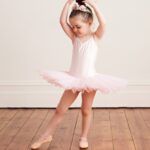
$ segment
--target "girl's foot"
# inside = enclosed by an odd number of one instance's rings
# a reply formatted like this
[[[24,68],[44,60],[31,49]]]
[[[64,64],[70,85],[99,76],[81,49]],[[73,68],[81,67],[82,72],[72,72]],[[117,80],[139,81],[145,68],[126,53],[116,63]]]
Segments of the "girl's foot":
[[[82,148],[88,148],[88,142],[87,138],[83,137],[80,137],[79,142],[79,147]]]
[[[42,137],[40,138],[35,142],[31,145],[31,149],[36,149],[40,148],[41,145],[47,142],[51,142],[52,140],[52,135],[51,135],[47,137]]]

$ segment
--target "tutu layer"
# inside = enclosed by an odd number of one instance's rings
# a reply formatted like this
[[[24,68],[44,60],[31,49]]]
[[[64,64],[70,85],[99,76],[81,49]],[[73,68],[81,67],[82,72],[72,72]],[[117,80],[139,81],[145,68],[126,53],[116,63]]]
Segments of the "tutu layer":
[[[66,71],[65,71],[46,70],[40,72],[41,77],[50,83],[56,86],[66,89],[70,89],[75,93],[76,91],[80,91],[82,92],[86,91],[89,92],[94,90],[98,90],[103,94],[109,93],[115,91],[120,90],[126,87],[128,83],[127,80],[123,79],[124,78],[115,77],[110,75],[97,73],[93,76],[87,77],[81,77],[83,78],[76,77],[70,74]]]

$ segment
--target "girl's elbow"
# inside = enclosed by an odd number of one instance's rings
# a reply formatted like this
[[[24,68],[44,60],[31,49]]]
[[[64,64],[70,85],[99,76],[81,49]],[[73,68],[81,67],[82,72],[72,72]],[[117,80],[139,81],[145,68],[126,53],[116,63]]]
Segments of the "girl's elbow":
[[[60,19],[60,21],[59,21],[61,25],[65,24],[67,22],[63,20],[65,19]]]
[[[106,22],[105,20],[102,24],[105,28],[106,26]]]
[[[101,25],[103,32],[106,30],[106,23],[104,23]]]
[[[60,17],[59,23],[62,24],[63,22],[63,21]]]

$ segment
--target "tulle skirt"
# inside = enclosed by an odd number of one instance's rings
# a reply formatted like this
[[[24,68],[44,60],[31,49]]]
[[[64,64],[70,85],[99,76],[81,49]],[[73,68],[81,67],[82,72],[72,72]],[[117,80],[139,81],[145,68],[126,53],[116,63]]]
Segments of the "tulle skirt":
[[[74,94],[77,91],[81,91],[82,93],[85,91],[90,92],[94,90],[99,90],[102,94],[106,94],[111,92],[120,90],[125,88],[126,86],[127,88],[128,81],[125,79],[110,75],[106,74],[96,73],[94,75],[86,77],[77,77],[72,75],[67,71],[46,70],[43,70],[39,72],[43,79],[44,79],[51,84],[60,87],[64,89],[71,89]]]

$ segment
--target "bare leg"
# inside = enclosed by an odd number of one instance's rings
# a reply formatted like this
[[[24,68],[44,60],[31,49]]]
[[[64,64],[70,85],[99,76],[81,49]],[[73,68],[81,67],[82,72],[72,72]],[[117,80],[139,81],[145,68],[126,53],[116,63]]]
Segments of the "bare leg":
[[[87,135],[90,127],[92,116],[92,104],[94,99],[95,93],[96,95],[96,91],[89,92],[89,93],[85,91],[86,92],[82,93],[82,105],[81,109],[82,113],[82,130],[81,137],[83,137],[87,138]]]
[[[69,107],[74,101],[78,95],[79,93],[80,92],[73,93],[72,90],[65,90],[58,104],[55,112],[48,124],[48,125],[45,131],[41,137],[46,137],[50,135],[54,135],[53,134],[58,124],[60,123]]]

